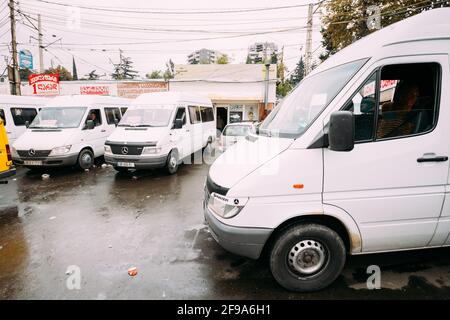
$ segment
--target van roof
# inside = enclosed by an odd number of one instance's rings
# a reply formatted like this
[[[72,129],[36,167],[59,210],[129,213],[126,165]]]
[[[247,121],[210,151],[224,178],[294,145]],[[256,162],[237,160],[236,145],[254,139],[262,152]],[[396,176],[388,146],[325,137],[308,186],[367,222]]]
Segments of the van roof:
[[[1,96],[0,94],[0,104],[16,104],[37,105],[43,105],[51,101],[51,98],[42,97],[36,96],[26,96],[6,95],[2,94]]]
[[[387,47],[400,43],[431,40],[445,40],[450,41],[450,8],[438,8],[421,13],[388,26],[369,35],[357,41],[341,50],[319,65],[311,74],[312,75],[333,67],[349,62],[361,59],[374,57],[381,54]]]
[[[194,103],[205,105],[211,105],[211,101],[209,98],[199,95],[195,95],[182,92],[156,92],[152,93],[146,93],[142,94],[136,98],[132,103],[136,105],[161,104],[177,104],[181,102]]]
[[[107,104],[130,105],[131,100],[126,98],[109,96],[89,95],[67,95],[63,96],[58,96],[49,101],[46,106],[50,107],[55,106],[83,106],[90,105]]]

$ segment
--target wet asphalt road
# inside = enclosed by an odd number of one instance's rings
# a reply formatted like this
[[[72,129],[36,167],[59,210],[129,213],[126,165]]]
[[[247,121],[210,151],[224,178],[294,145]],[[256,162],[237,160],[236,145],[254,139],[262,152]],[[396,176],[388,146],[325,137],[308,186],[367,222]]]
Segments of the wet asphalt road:
[[[265,259],[253,261],[227,253],[214,242],[203,223],[202,205],[203,185],[208,169],[208,165],[183,165],[176,175],[169,176],[160,171],[140,172],[133,174],[118,174],[111,168],[96,167],[88,172],[67,169],[47,171],[52,177],[42,181],[41,174],[22,169],[4,185],[0,185],[0,299],[310,299],[373,299],[450,298],[450,249],[440,249],[350,257],[343,273],[332,286],[320,292],[309,294],[299,294],[285,291],[274,282]],[[375,264],[381,267],[381,290],[366,290],[366,267]],[[81,273],[80,289],[69,290],[66,285],[68,266],[79,266]],[[131,267],[137,267],[138,275],[132,278],[126,271]]]

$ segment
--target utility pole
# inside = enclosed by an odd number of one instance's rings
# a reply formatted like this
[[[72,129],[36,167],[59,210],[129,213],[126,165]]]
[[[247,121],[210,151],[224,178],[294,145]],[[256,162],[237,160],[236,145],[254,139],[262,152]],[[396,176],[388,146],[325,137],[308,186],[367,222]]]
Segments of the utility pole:
[[[312,39],[313,17],[313,4],[309,4],[308,9],[308,15],[306,40],[305,51],[305,61],[304,76],[305,76],[311,71],[312,61]]]
[[[40,73],[44,73],[44,68],[43,49],[42,38],[43,36],[42,31],[41,20],[41,16],[42,15],[38,14],[38,36],[39,54],[39,69]]]
[[[12,46],[12,63],[13,61],[12,70],[12,88],[11,93],[14,95],[21,95],[20,80],[17,57],[17,45],[16,38],[15,21],[15,17],[14,0],[9,0],[10,15]]]

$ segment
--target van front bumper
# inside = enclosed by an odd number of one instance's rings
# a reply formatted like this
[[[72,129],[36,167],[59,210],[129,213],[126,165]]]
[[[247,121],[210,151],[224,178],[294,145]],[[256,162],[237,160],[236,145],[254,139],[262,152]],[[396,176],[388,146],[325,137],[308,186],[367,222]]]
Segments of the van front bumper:
[[[13,163],[17,165],[36,168],[41,167],[53,167],[68,166],[72,166],[76,164],[78,160],[78,154],[72,154],[68,155],[61,156],[41,157],[37,158],[29,157],[13,157]],[[27,161],[32,161],[31,163]]]
[[[119,162],[129,163],[133,163],[135,165],[132,167],[128,167],[128,168],[133,169],[153,169],[160,168],[164,167],[167,161],[168,155],[157,156],[151,157],[129,157],[117,156],[106,154],[104,156],[106,163],[111,165],[115,167],[120,167]],[[123,168],[127,168],[127,167],[123,167]]]
[[[213,216],[215,215],[204,205],[204,215],[212,236],[225,250],[235,254],[253,259],[258,259],[260,256],[266,242],[273,231],[273,229],[267,228],[261,228],[239,227],[231,226],[223,223]]]

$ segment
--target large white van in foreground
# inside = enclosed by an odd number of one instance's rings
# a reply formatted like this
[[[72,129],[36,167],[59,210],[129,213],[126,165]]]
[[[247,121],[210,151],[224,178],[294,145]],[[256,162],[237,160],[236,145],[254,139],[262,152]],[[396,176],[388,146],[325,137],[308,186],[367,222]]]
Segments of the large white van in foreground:
[[[2,119],[5,126],[9,142],[12,145],[19,136],[25,132],[26,128],[26,122],[31,123],[38,113],[40,108],[46,104],[52,98],[47,98],[32,96],[0,95],[0,119]]]
[[[234,253],[257,259],[264,252],[268,253],[272,274],[281,285],[290,290],[305,291],[318,290],[331,284],[341,272],[348,254],[355,254],[450,246],[450,182],[449,178],[450,132],[450,8],[431,10],[387,27],[364,38],[337,53],[314,70],[268,117],[259,128],[259,134],[252,134],[220,156],[211,167],[206,184],[204,213],[213,236],[223,247]]]
[[[122,119],[118,126],[108,138],[105,144],[105,161],[113,166],[117,171],[125,171],[129,169],[148,169],[165,167],[171,175],[176,172],[179,164],[182,160],[211,143],[216,135],[214,111],[210,100],[204,97],[175,92],[146,93],[133,100],[133,106]]]
[[[122,112],[130,105],[130,100],[117,97],[72,95],[56,97],[43,107],[24,134],[14,142],[12,150],[12,157],[15,164],[32,168],[76,165],[83,169],[88,169],[94,164],[94,158],[104,155],[104,143],[107,137],[114,129],[116,124],[121,120]]]

